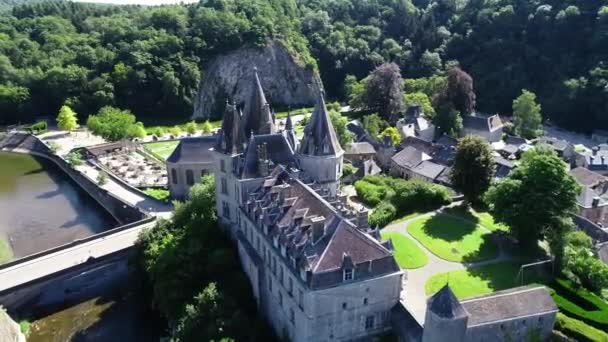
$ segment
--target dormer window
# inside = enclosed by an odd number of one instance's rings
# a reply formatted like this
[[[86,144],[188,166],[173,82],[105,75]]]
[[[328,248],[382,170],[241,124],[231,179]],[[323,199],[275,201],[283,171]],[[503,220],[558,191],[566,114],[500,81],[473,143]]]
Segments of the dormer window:
[[[354,277],[354,270],[352,269],[345,269],[343,272],[343,280],[345,281],[349,281],[353,279]]]

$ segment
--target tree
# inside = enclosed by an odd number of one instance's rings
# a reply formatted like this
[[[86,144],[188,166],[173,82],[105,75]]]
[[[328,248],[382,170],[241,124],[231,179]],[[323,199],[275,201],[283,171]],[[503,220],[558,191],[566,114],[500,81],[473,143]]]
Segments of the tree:
[[[447,70],[447,86],[446,93],[447,97],[452,103],[455,109],[463,115],[473,113],[476,105],[476,95],[473,86],[473,80],[471,76],[456,66]]]
[[[495,219],[509,226],[512,232],[522,245],[531,246],[544,237],[550,236],[555,228],[560,230],[564,227],[563,219],[576,212],[576,199],[580,191],[580,187],[572,176],[568,174],[565,163],[555,154],[544,154],[533,152],[530,156],[522,158],[520,165],[503,180],[490,188],[486,194],[485,199]]]
[[[56,120],[59,128],[62,130],[70,132],[78,128],[78,121],[75,113],[68,105],[63,105],[60,109],[59,113]]]
[[[97,115],[90,115],[87,121],[87,126],[94,134],[99,135],[110,141],[117,141],[122,139],[133,138],[138,134],[143,133],[139,128],[132,126],[144,126],[140,123],[136,124],[134,115],[129,110],[123,110],[113,107],[107,106],[102,108],[101,108]],[[145,136],[145,129],[143,129],[143,132]]]
[[[401,140],[401,136],[396,127],[388,127],[380,134],[380,138],[384,138],[386,136],[390,137],[391,140],[393,145],[396,146],[400,144]]]
[[[422,113],[424,113],[427,118],[433,118],[435,114],[435,110],[433,107],[429,98],[425,93],[419,92],[415,92],[413,93],[409,93],[404,95],[404,102],[407,108],[413,105],[420,105]]]
[[[513,107],[514,125],[516,134],[525,138],[530,139],[538,137],[542,132],[542,125],[541,106],[536,103],[536,96],[535,94],[524,89],[521,95],[513,101]]]
[[[483,138],[476,136],[466,136],[460,140],[456,148],[454,163],[452,167],[450,176],[455,188],[463,194],[467,202],[473,204],[479,203],[481,197],[491,185],[495,170],[491,147]]]
[[[363,117],[363,126],[369,135],[373,137],[378,137],[383,130],[388,127],[388,123],[381,118],[377,113],[372,113],[374,114],[367,115]]]
[[[365,91],[363,95],[363,101],[367,109],[378,113],[386,120],[390,122],[395,122],[400,114],[404,112],[403,95],[403,81],[401,77],[401,72],[399,66],[394,63],[386,63],[377,67],[367,78],[365,82]]]
[[[341,146],[344,147],[348,146],[352,141],[352,135],[346,128],[346,124],[348,123],[348,119],[339,112],[335,111],[329,111],[329,116]]]
[[[190,134],[195,134],[197,130],[197,126],[195,122],[193,121],[189,121],[185,126],[185,131]]]
[[[438,134],[446,134],[454,137],[458,136],[462,128],[462,118],[459,112],[455,109],[450,101],[448,101],[446,95],[440,95],[436,100],[437,103],[436,108],[436,112],[435,116],[431,120],[436,127]]]
[[[174,137],[172,138],[178,138],[180,136],[181,132],[181,128],[178,126],[174,126],[169,129],[169,133]]]
[[[204,134],[208,134],[211,133],[213,128],[209,121],[205,121],[202,125],[202,131]]]

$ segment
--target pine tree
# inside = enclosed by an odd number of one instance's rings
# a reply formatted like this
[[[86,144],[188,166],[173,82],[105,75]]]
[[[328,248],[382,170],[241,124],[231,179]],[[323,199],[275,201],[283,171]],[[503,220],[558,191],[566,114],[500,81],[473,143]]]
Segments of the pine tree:
[[[77,118],[76,114],[69,106],[63,105],[60,109],[59,113],[56,120],[58,125],[59,129],[64,130],[70,132],[74,130],[79,127]]]

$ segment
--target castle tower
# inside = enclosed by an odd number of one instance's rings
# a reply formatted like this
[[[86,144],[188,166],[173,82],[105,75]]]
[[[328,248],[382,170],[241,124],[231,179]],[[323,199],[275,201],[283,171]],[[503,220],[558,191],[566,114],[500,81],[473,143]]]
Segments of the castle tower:
[[[256,67],[254,67],[253,78],[253,83],[249,100],[245,105],[244,118],[244,129],[245,135],[248,139],[251,134],[257,135],[260,134],[269,134],[277,132],[275,130],[273,114],[267,101],[263,91]]]
[[[214,170],[216,190],[215,192],[217,216],[220,222],[224,225],[229,227],[234,225],[236,221],[239,199],[236,186],[238,179],[236,174],[239,158],[245,150],[246,146],[246,140],[243,126],[242,117],[234,104],[227,103],[223,119],[222,126],[218,134],[216,145],[214,149]]]
[[[422,342],[442,342],[446,341],[455,342],[460,342],[464,341],[467,327],[468,315],[466,311],[452,292],[448,285],[446,285],[427,301],[427,306],[424,327]]]
[[[319,90],[317,102],[309,122],[304,131],[304,136],[299,148],[298,159],[301,167],[307,176],[311,177],[315,182],[327,188],[332,196],[338,192],[339,183],[342,173],[343,156],[344,152],[340,145],[326,108],[323,91]]]

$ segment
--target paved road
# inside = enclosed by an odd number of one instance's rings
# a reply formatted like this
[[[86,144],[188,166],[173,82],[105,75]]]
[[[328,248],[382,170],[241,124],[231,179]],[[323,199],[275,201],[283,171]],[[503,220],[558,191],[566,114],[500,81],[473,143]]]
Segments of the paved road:
[[[505,254],[501,247],[499,256],[494,259],[473,263],[462,263],[447,261],[436,256],[432,253],[410,234],[407,228],[410,223],[418,219],[436,214],[438,212],[430,212],[412,218],[402,222],[387,226],[383,231],[394,231],[399,232],[412,240],[428,257],[428,262],[424,267],[410,270],[405,270],[407,277],[401,295],[401,301],[407,310],[409,311],[419,324],[423,325],[425,318],[427,294],[426,296],[425,285],[429,278],[436,274],[476,267],[500,262],[508,260],[510,257]]]
[[[132,228],[66,249],[7,268],[0,271],[0,292],[14,287],[43,277],[86,262],[90,257],[97,258],[131,247],[136,241],[140,232],[144,229],[150,228],[156,222],[152,222],[136,227]]]

